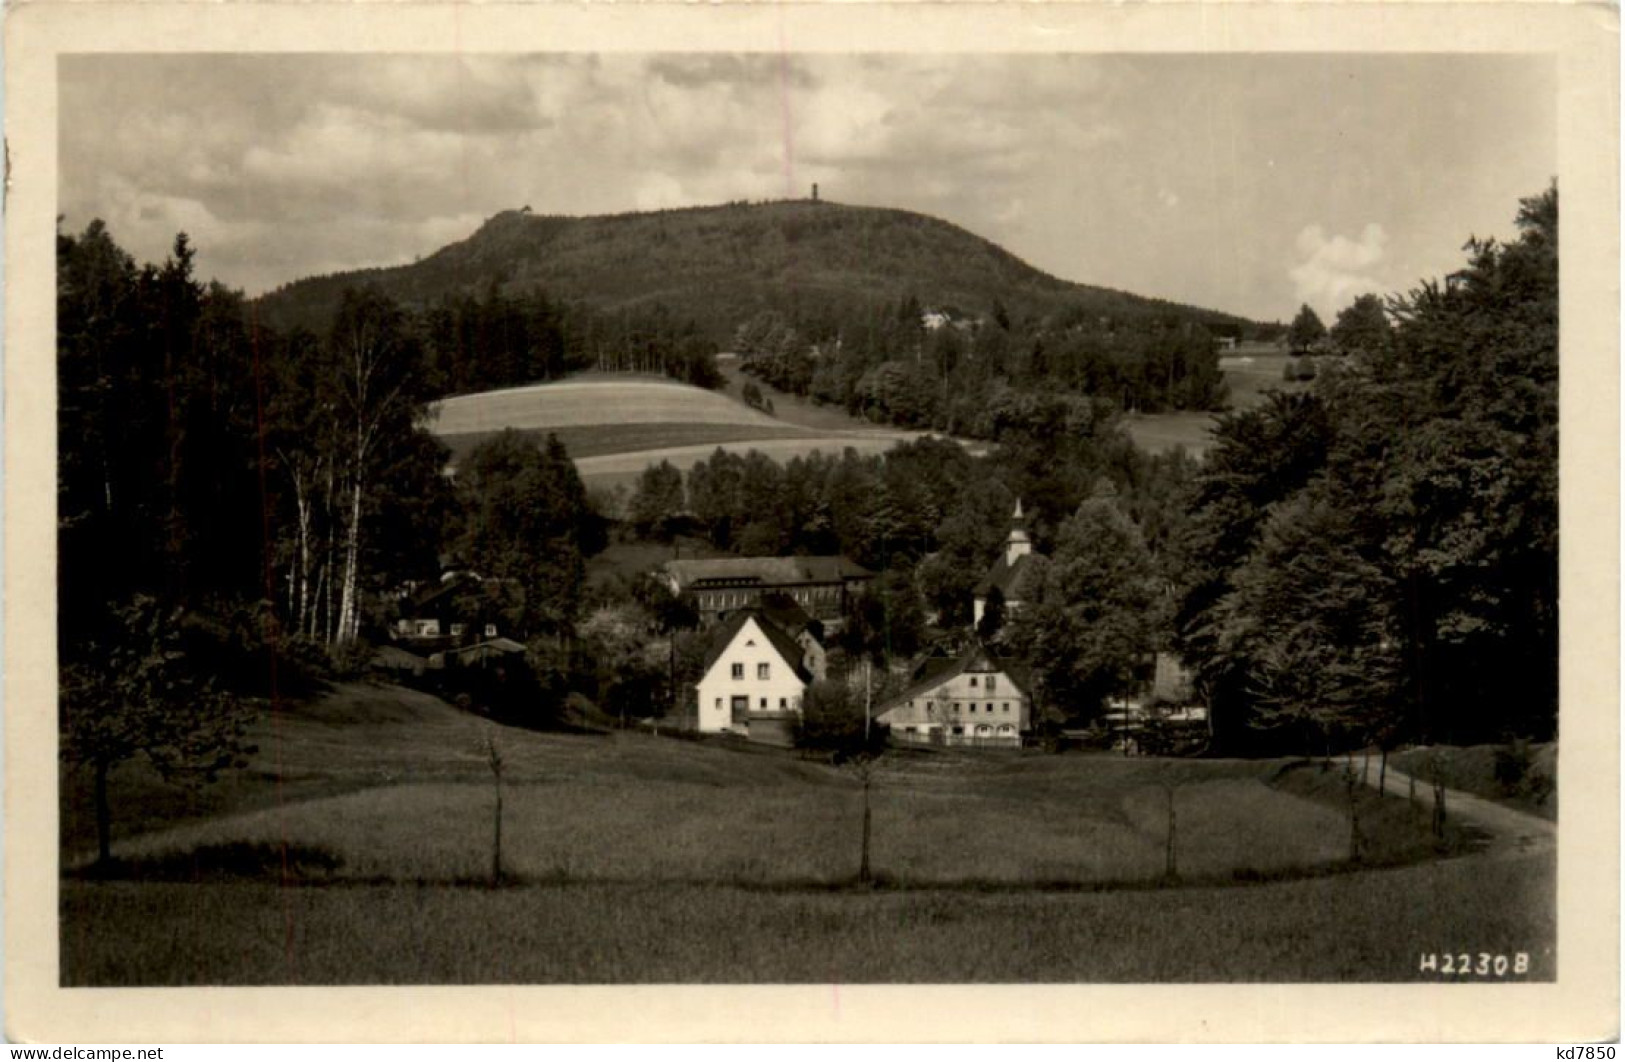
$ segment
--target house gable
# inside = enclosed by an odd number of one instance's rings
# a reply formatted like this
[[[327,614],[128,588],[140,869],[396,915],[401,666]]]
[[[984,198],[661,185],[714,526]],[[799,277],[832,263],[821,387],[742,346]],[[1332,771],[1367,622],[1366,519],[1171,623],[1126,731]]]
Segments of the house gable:
[[[1013,737],[1030,729],[1030,678],[1024,666],[1012,659],[996,657],[980,647],[963,654],[949,666],[924,667],[924,676],[899,694],[879,705],[878,719],[902,737],[932,729],[973,737],[983,729],[989,737]]]
[[[800,714],[802,697],[812,677],[802,665],[802,649],[791,637],[755,611],[735,615],[718,631],[700,681],[696,684],[698,727],[702,732],[743,731],[765,719],[782,719]]]

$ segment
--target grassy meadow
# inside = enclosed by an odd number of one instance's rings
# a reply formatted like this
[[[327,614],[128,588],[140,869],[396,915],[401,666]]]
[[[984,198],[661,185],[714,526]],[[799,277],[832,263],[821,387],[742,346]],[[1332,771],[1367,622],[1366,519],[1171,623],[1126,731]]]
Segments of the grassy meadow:
[[[806,417],[775,418],[724,392],[712,391],[659,377],[626,374],[583,374],[558,381],[449,398],[435,405],[430,429],[451,449],[454,463],[466,458],[479,444],[506,429],[557,436],[574,459],[584,482],[593,487],[633,486],[644,467],[665,459],[685,471],[720,448],[741,454],[755,449],[780,462],[814,452],[839,453],[850,447],[864,454],[878,454],[921,433],[870,425],[836,410],[807,424]]]
[[[1469,832],[1453,834],[1451,858],[1438,858],[1422,812],[1400,798],[1359,793],[1366,868],[1350,873],[1347,795],[1335,770],[1284,761],[1193,761],[1014,753],[899,752],[879,773],[872,794],[874,887],[856,887],[862,794],[848,771],[789,752],[632,734],[558,735],[497,728],[418,692],[356,683],[262,721],[256,762],[186,806],[155,803],[156,781],[133,767],[113,777],[117,872],[105,881],[83,874],[91,847],[82,780],[68,780],[64,818],[63,975],[66,984],[591,981],[1051,980],[1405,978],[1408,951],[1458,941],[1548,954],[1553,937],[1550,854],[1474,854]],[[489,884],[494,795],[481,744],[494,733],[504,749],[503,885]],[[1169,797],[1175,811],[1176,880],[1166,879]]]

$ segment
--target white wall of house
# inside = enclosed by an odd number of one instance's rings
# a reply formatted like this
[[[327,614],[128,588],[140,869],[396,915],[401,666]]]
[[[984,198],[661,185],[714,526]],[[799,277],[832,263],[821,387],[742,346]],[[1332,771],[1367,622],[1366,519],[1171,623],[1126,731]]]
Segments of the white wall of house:
[[[697,684],[698,706],[698,729],[703,732],[719,732],[734,729],[734,698],[744,697],[748,712],[755,715],[787,712],[799,713],[805,686],[790,663],[784,660],[753,618],[747,620],[731,642]]]
[[[1031,728],[1030,700],[1005,672],[963,672],[886,710],[880,717],[897,740],[921,742],[939,740],[945,744],[1002,741],[1018,745],[1022,734]]]

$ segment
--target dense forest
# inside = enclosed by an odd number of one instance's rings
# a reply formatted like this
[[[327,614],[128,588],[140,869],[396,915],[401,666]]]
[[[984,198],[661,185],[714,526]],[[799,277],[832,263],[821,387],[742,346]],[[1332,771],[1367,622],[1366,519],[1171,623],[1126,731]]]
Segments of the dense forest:
[[[1017,320],[997,301],[984,316],[956,317],[948,309],[925,313],[918,298],[909,294],[892,306],[880,306],[853,320],[790,319],[773,310],[760,313],[738,328],[731,346],[744,357],[743,368],[776,387],[880,421],[997,440],[1012,422],[1011,408],[1051,394],[1090,396],[1128,412],[1221,409],[1226,397],[1214,335],[1198,322],[1152,316],[1123,320],[1092,316],[1081,305],[1038,320]]]
[[[1557,195],[1555,187],[1521,203],[1514,242],[1472,241],[1462,270],[1385,301],[1362,296],[1312,341],[1328,356],[1310,388],[1222,418],[1206,460],[1139,452],[1117,425],[1121,410],[1212,403],[1211,339],[1199,323],[1149,319],[1132,331],[1080,309],[1031,325],[998,303],[976,319],[943,311],[934,329],[908,293],[835,326],[812,315],[753,311],[733,324],[764,377],[901,422],[937,426],[995,441],[985,458],[932,438],[874,457],[818,455],[787,463],[719,452],[684,475],[667,465],[646,471],[618,529],[594,505],[560,444],[509,433],[486,441],[449,480],[444,449],[423,429],[427,402],[442,394],[554,376],[585,365],[659,370],[704,384],[714,372],[704,326],[660,308],[615,313],[497,289],[404,305],[379,287],[344,288],[323,328],[270,327],[258,305],[194,275],[194,249],[183,234],[162,264],[137,265],[100,222],[58,238],[58,625],[65,755],[100,772],[129,756],[214,769],[230,761],[226,704],[291,691],[307,678],[363,666],[398,605],[397,589],[459,566],[495,575],[492,606],[528,644],[529,704],[558,704],[570,693],[631,712],[667,711],[704,650],[688,616],[646,584],[585,585],[584,562],[614,534],[658,540],[685,533],[738,553],[845,553],[882,574],[838,647],[904,673],[913,654],[978,636],[1005,640],[1042,678],[1047,725],[1086,723],[1136,682],[1151,650],[1175,648],[1195,670],[1223,749],[1239,752],[1551,735],[1557,704]],[[997,550],[1019,497],[1042,562],[1029,608],[971,631],[970,591]]]

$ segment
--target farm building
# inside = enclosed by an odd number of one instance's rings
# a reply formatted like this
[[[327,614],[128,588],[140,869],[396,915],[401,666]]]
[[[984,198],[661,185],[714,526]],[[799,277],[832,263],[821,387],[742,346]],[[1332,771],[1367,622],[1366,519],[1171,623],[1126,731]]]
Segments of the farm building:
[[[786,743],[789,725],[799,716],[805,689],[813,680],[802,645],[758,608],[745,608],[734,612],[725,624],[716,630],[697,686],[698,730],[709,733],[736,733],[753,739]]]
[[[1031,585],[1033,547],[1027,532],[1021,503],[1018,498],[1004,550],[975,588],[973,623],[980,625],[990,600],[996,597],[1007,615],[1019,609],[1036,588]]]
[[[741,609],[760,608],[768,595],[782,595],[820,622],[838,621],[850,597],[863,591],[875,574],[842,556],[810,556],[806,557],[737,557],[706,559],[678,559],[665,562],[657,576],[707,620],[722,620]]]
[[[889,728],[894,742],[981,747],[1020,747],[1023,735],[1031,729],[1031,680],[1024,665],[1011,658],[1002,658],[978,645],[959,657],[930,657],[917,668],[910,686],[878,706],[878,720]]]
[[[398,596],[398,616],[390,626],[388,632],[393,640],[420,652],[441,651],[497,638],[500,633],[496,617],[484,592],[499,585],[497,581],[485,580],[470,572],[447,572],[439,581],[405,589]]]

